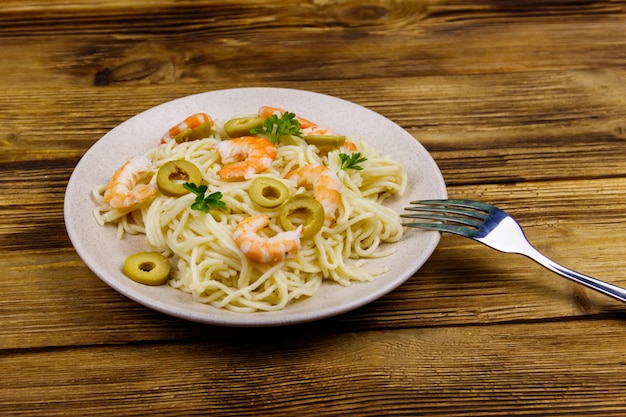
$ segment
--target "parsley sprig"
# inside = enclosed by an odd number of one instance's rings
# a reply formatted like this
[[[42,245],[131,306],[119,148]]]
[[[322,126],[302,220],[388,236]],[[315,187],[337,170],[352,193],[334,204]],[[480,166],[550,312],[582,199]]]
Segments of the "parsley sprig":
[[[339,153],[340,163],[340,169],[348,169],[361,170],[364,168],[359,165],[368,159],[364,157],[361,157],[361,153],[357,152],[350,155],[343,153]]]
[[[225,210],[227,208],[225,203],[221,200],[223,196],[221,192],[214,192],[206,196],[205,194],[208,188],[207,184],[203,184],[199,186],[193,183],[184,183],[183,187],[196,195],[196,198],[194,202],[191,206],[192,209],[208,213],[211,208],[216,208]]]
[[[274,114],[267,118],[264,122],[262,126],[250,130],[252,134],[263,134],[268,136],[269,140],[273,143],[277,143],[281,136],[286,135],[290,135],[302,137],[303,133],[300,129],[300,124],[294,113],[288,112],[284,112],[280,118]]]

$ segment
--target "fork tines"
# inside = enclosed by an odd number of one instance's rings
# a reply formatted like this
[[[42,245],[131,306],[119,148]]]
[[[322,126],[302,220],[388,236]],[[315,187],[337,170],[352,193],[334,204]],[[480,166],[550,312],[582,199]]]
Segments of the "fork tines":
[[[404,209],[412,213],[401,214],[401,218],[411,219],[412,221],[404,223],[403,226],[451,232],[466,235],[481,228],[489,213],[489,207],[483,207],[482,203],[466,200],[423,200],[421,201],[411,201],[412,206]]]

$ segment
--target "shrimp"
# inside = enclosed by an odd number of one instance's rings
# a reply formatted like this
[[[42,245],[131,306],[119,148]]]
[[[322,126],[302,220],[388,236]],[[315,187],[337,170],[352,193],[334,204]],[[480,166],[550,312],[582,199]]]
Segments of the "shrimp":
[[[304,136],[313,135],[337,135],[326,127],[321,127],[313,122],[303,118],[296,116],[295,118],[299,123],[302,132]],[[265,119],[273,115],[281,116],[286,111],[283,109],[274,107],[264,106],[258,110],[258,115],[264,119]]]
[[[300,241],[302,234],[303,227],[301,224],[296,230],[281,232],[269,238],[261,236],[257,233],[269,224],[269,218],[267,214],[252,216],[246,218],[237,225],[233,234],[235,242],[245,255],[252,260],[262,263],[272,263],[281,261],[295,256],[301,247]]]
[[[214,145],[214,148],[218,150],[225,165],[217,172],[221,179],[233,178],[242,178],[257,173],[261,172],[270,167],[277,154],[277,147],[267,139],[253,136],[245,136],[222,141]]]
[[[300,130],[302,130],[303,135],[308,136],[313,135],[317,135],[321,136],[326,135],[334,135],[334,134],[329,128],[325,127],[320,127],[315,125],[304,128]]]
[[[125,209],[132,208],[147,200],[156,194],[156,184],[139,184],[139,181],[143,179],[149,171],[152,165],[149,159],[144,156],[136,156],[129,159],[126,163],[116,170],[106,188],[104,195],[105,200],[111,207],[116,208]]]
[[[323,205],[325,216],[325,225],[329,226],[333,224],[335,220],[340,197],[341,182],[335,173],[329,168],[323,165],[317,165],[309,164],[296,169],[288,173],[286,178],[295,181],[298,186],[304,186],[308,188],[312,188],[314,196]]]
[[[161,139],[161,143],[165,143],[173,139],[182,134],[190,135],[194,129],[196,129],[209,122],[209,127],[213,125],[213,121],[210,116],[204,113],[197,113],[188,117],[183,121],[169,129]]]
[[[273,115],[280,116],[287,111],[281,108],[266,106],[261,106],[258,112],[258,116],[265,119]],[[304,129],[309,128],[316,126],[316,124],[306,119],[296,116],[295,119],[300,123],[300,128]]]

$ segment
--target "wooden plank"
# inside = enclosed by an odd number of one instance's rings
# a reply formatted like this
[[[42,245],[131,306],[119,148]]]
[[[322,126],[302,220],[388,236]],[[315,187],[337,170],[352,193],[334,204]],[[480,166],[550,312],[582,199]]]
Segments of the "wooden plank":
[[[533,73],[521,75],[470,77],[465,76],[413,78],[386,81],[382,86],[378,81],[361,81],[362,90],[356,91],[353,83],[347,81],[322,83],[314,82],[299,84],[301,88],[314,90],[350,100],[379,112],[404,127],[429,149],[439,164],[449,184],[463,184],[483,182],[506,182],[625,175],[622,157],[626,150],[624,118],[625,72],[617,70],[600,72]],[[57,88],[42,92],[26,89],[8,89],[0,100],[0,108],[6,116],[6,122],[0,129],[0,146],[4,151],[1,157],[5,162],[62,159],[64,168],[72,167],[85,150],[107,131],[128,118],[148,108],[168,100],[203,91],[202,87],[182,86],[154,86],[138,90],[134,87],[96,88]],[[461,92],[466,103],[461,107],[451,105]],[[235,85],[226,82],[212,84],[211,88],[229,88]],[[80,112],[65,112],[55,105],[60,103],[67,109],[80,109]],[[291,83],[282,82],[271,86],[294,87]],[[490,92],[509,88],[509,92],[495,95]],[[589,104],[582,111],[579,105],[581,101]]]
[[[62,229],[59,212],[49,218],[39,215],[25,216],[22,211],[17,211],[0,229],[0,262],[3,272],[4,297],[0,301],[4,319],[0,332],[0,348],[15,348],[74,345],[143,340],[176,339],[194,337],[204,326],[182,322],[145,309],[110,289],[90,272],[75,253]],[[377,302],[330,321],[338,325],[348,325],[353,329],[397,328],[471,324],[488,324],[516,321],[549,320],[578,317],[608,316],[625,311],[624,305],[607,297],[594,293],[553,274],[521,256],[499,253],[470,240],[446,234],[434,255],[420,272],[399,288]],[[626,225],[623,220],[626,180],[618,178],[600,180],[454,187],[450,191],[452,197],[478,199],[494,203],[506,209],[518,219],[537,248],[558,262],[593,276],[626,286],[626,261],[623,256],[622,243],[626,237]],[[593,218],[589,218],[589,208],[599,208]]]
[[[93,416],[138,414],[165,415],[217,414],[238,416],[280,414],[317,415],[420,415],[439,416],[620,415],[626,413],[623,372],[625,335],[623,322],[614,319],[568,322],[437,328],[416,328],[404,330],[356,333],[333,333],[323,326],[303,326],[288,330],[238,331],[216,335],[206,332],[198,342],[130,344],[5,352],[0,358],[0,366],[7,374],[20,377],[0,379],[0,410],[11,416],[31,416],[88,415]]]
[[[292,1],[278,5],[267,2],[245,4],[232,2],[217,4],[212,2],[160,3],[146,8],[117,1],[106,8],[83,3],[24,9],[15,4],[0,11],[0,40],[4,61],[0,71],[0,80],[6,85],[50,86],[55,85],[86,85],[211,83],[226,81],[242,84],[293,81],[350,79],[354,80],[441,75],[515,73],[571,69],[622,68],[626,58],[626,17],[623,13],[624,1],[614,1],[609,4],[582,2],[575,5],[558,3],[489,5],[468,1],[450,5],[446,2],[401,2],[376,5],[358,5],[351,2],[324,2],[308,4]],[[20,59],[25,49],[29,50],[29,59]],[[607,32],[612,34],[610,43],[604,38]]]

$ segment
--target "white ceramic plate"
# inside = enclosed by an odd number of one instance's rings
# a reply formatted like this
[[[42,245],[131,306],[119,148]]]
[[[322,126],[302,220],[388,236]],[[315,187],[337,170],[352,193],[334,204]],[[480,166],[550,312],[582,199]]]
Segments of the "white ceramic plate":
[[[277,326],[318,320],[349,311],[373,301],[393,290],[413,275],[431,255],[439,242],[440,234],[412,229],[407,231],[401,242],[395,243],[398,252],[384,259],[368,261],[373,266],[389,266],[391,271],[367,283],[358,283],[345,287],[328,282],[313,297],[295,302],[278,312],[236,313],[206,305],[193,300],[190,295],[166,285],[155,287],[139,284],[127,278],[122,272],[123,261],[130,254],[145,250],[144,237],[126,237],[121,241],[116,238],[116,228],[98,226],[92,212],[95,205],[91,198],[91,191],[97,185],[107,183],[115,169],[131,156],[140,154],[157,145],[164,132],[191,114],[205,111],[215,119],[224,120],[239,114],[255,113],[261,105],[281,107],[338,132],[364,140],[385,155],[390,155],[405,165],[409,180],[406,192],[403,196],[389,201],[388,205],[401,212],[411,199],[447,198],[445,183],[437,165],[422,145],[410,134],[388,119],[366,108],[344,100],[318,93],[289,89],[267,88],[243,88],[208,92],[178,99],[150,109],[124,122],[106,134],[85,153],[72,174],[66,190],[64,213],[68,234],[78,254],[95,274],[115,290],[145,306],[179,318],[215,325],[247,327]]]

